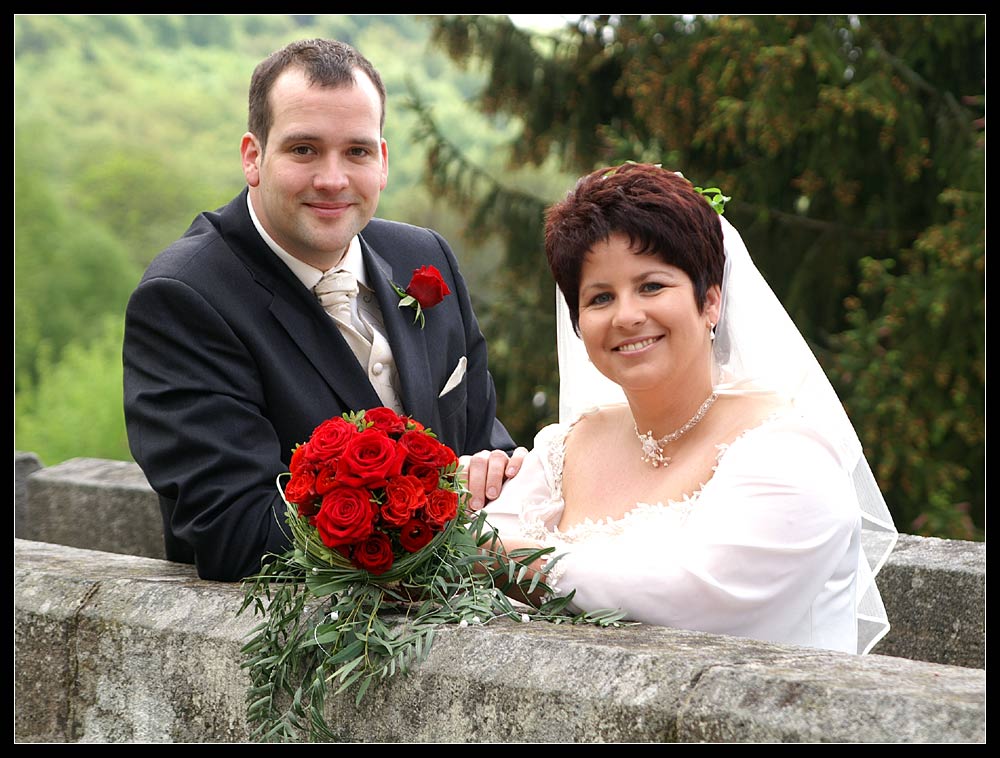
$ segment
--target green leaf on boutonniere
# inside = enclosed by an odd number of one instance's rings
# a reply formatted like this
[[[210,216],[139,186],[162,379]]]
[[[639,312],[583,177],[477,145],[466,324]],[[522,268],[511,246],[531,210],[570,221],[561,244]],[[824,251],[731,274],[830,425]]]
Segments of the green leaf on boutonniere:
[[[415,324],[419,323],[420,328],[424,328],[425,322],[425,318],[420,303],[412,296],[406,293],[406,291],[391,281],[390,283],[394,290],[401,299],[398,305],[399,308],[413,307],[415,312],[413,323]]]

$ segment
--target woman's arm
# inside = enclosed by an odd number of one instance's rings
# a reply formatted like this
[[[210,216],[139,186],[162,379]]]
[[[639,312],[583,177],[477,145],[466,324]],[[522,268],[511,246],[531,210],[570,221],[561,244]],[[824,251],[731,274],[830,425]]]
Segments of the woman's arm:
[[[561,500],[554,500],[554,485],[553,474],[548,463],[550,446],[559,442],[564,437],[564,430],[556,424],[542,429],[536,436],[533,449],[525,457],[518,475],[504,484],[499,496],[485,507],[487,523],[497,537],[483,546],[488,558],[481,566],[482,570],[496,570],[499,561],[509,564],[511,560],[523,560],[547,546],[524,533],[526,523],[551,523],[561,510]],[[536,574],[542,574],[539,580],[544,581],[543,567],[551,558],[550,553],[525,562],[524,574],[519,582],[505,586],[498,584],[503,591],[515,600],[537,605],[541,601],[543,593],[536,590],[526,596],[517,585],[528,587]]]

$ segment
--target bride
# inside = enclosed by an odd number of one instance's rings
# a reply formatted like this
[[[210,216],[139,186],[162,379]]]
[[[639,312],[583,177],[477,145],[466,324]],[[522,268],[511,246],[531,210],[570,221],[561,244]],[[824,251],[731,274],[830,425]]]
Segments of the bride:
[[[889,628],[874,577],[895,543],[896,532],[850,421],[812,353],[753,264],[739,235],[684,177],[653,165],[629,163],[592,172],[546,214],[545,245],[550,269],[559,289],[560,422],[542,429],[520,471],[485,510],[505,550],[554,546],[557,560],[535,562],[555,596],[575,591],[571,605],[578,611],[617,607],[639,622],[866,654]]]

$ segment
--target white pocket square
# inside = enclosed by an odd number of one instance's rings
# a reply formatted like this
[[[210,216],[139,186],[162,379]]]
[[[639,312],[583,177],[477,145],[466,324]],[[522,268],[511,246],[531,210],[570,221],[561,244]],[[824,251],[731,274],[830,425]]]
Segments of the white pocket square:
[[[463,355],[459,360],[457,365],[445,384],[438,397],[442,397],[460,384],[466,372],[467,358]]]

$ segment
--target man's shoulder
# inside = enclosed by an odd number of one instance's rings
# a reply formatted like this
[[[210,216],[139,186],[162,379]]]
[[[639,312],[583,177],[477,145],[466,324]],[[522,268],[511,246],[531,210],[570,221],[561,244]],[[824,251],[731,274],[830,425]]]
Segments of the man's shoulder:
[[[145,271],[144,279],[159,277],[182,278],[203,276],[206,269],[224,268],[237,262],[227,241],[222,232],[223,216],[229,211],[230,205],[215,211],[205,211],[198,214],[183,235],[177,239],[156,255]]]
[[[381,243],[396,243],[403,241],[409,244],[428,244],[438,246],[443,242],[441,237],[435,230],[403,222],[387,220],[375,217],[371,219],[361,232],[361,237],[372,246],[377,247]]]

